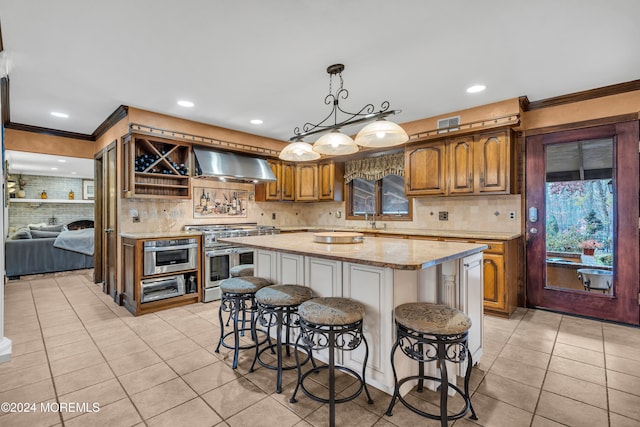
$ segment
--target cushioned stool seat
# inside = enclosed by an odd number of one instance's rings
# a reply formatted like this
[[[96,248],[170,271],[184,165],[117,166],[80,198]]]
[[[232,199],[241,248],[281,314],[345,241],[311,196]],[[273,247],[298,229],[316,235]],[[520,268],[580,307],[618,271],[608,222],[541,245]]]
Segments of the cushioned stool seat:
[[[397,399],[415,413],[434,420],[440,420],[441,426],[446,427],[449,421],[461,418],[471,410],[471,419],[478,420],[471,403],[469,392],[469,381],[473,362],[467,344],[467,333],[471,326],[471,320],[467,315],[456,309],[442,305],[427,303],[409,303],[398,306],[394,311],[396,327],[396,341],[391,351],[391,361],[395,384],[394,393],[386,414],[391,417],[393,407]],[[425,379],[440,383],[440,414],[431,414],[413,406],[399,394],[400,386],[409,380],[418,380],[417,392],[423,391],[423,383]],[[395,368],[395,353],[398,348],[408,357],[418,362],[419,373],[399,380]],[[447,362],[456,364],[467,363],[464,385],[464,391],[455,384],[455,378],[449,383],[447,368]],[[461,394],[466,406],[458,413],[449,416],[447,409],[448,395],[450,388]],[[425,375],[424,366],[425,362],[436,362],[440,369],[440,377]]]
[[[299,388],[309,397],[313,400],[329,404],[329,423],[331,427],[335,426],[335,404],[342,403],[355,399],[364,390],[368,398],[368,404],[373,403],[365,381],[366,366],[369,352],[367,341],[362,331],[365,311],[365,306],[361,303],[348,298],[334,297],[312,299],[301,304],[298,309],[298,313],[300,320],[300,334],[296,342],[296,349],[301,341],[308,348],[312,350],[328,349],[328,365],[315,367],[303,374],[301,370],[301,364],[298,362],[298,383],[289,402],[296,403],[296,395]],[[362,370],[361,374],[349,368],[335,365],[335,350],[350,351],[355,350],[362,342],[365,347],[365,351]],[[329,399],[324,398],[310,392],[305,386],[304,382],[308,375],[318,372],[323,369],[327,369],[329,374]],[[359,386],[351,395],[339,398],[336,397],[335,380],[335,370],[349,373],[358,380]],[[298,360],[298,352],[295,352],[296,360]]]
[[[362,320],[365,313],[365,308],[362,303],[346,298],[327,297],[323,298],[316,298],[307,302],[299,308],[299,315],[303,317],[307,322],[319,325],[335,326],[336,325],[348,325]]]
[[[235,277],[223,280],[220,284],[220,290],[223,292],[242,294],[240,293],[256,293],[260,289],[266,286],[270,286],[271,282],[268,280],[263,278],[252,276],[247,276],[245,277]]]
[[[283,331],[284,333],[284,346],[287,358],[291,356],[290,350],[292,346],[290,339],[292,330],[300,327],[297,312],[298,306],[312,297],[312,290],[308,287],[296,285],[275,285],[262,288],[256,292],[255,298],[258,306],[258,313],[254,323],[256,329],[258,323],[270,330],[271,326],[276,326],[276,344],[269,342],[269,345],[261,349],[257,347],[253,363],[250,370],[251,373],[257,361],[263,367],[277,371],[276,392],[281,394],[282,388],[282,374],[283,370],[297,369],[297,365],[291,364],[283,367]],[[263,361],[261,357],[269,349],[273,354],[275,349],[276,356],[276,365]],[[305,348],[308,357],[301,363],[306,363],[311,358],[311,351]]]
[[[256,331],[253,326],[254,322],[255,314],[257,310],[255,298],[256,292],[262,288],[272,285],[270,281],[263,278],[250,276],[225,279],[220,283],[221,297],[219,312],[219,317],[221,333],[219,341],[215,351],[218,352],[221,346],[234,350],[234,357],[232,365],[233,370],[237,368],[238,362],[239,350],[253,348],[259,345],[257,333],[265,331]],[[230,312],[230,319],[233,319],[233,330],[225,334],[224,329],[223,312]],[[240,345],[240,334],[244,334],[245,331],[250,331],[253,344],[244,345]],[[224,340],[233,334],[234,341],[233,344],[229,344]],[[249,327],[245,326],[247,321],[246,316],[248,312],[250,314]]]
[[[254,264],[240,264],[229,269],[229,273],[230,277],[238,277],[253,276],[254,274]]]

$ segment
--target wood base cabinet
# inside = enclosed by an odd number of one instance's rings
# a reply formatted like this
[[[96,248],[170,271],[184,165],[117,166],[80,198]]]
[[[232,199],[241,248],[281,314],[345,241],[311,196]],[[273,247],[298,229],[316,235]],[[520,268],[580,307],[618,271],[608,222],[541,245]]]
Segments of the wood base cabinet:
[[[482,264],[483,276],[483,289],[484,309],[485,313],[505,317],[509,317],[517,307],[520,284],[522,280],[521,263],[521,238],[504,241],[440,237],[406,236],[407,238],[425,240],[459,242],[485,244],[490,247],[483,252],[483,260]]]
[[[122,288],[119,297],[119,304],[123,306],[134,315],[140,315],[174,307],[195,303],[201,301],[201,281],[200,268],[173,273],[169,273],[145,276],[143,268],[144,248],[144,242],[152,239],[138,239],[122,237]],[[151,282],[173,277],[182,275],[185,285],[185,293],[181,295],[147,302],[143,302],[142,287],[144,282]],[[188,293],[187,284],[191,279],[195,280],[195,292]],[[200,255],[202,251],[198,250],[198,259],[196,265],[200,266],[201,262]]]

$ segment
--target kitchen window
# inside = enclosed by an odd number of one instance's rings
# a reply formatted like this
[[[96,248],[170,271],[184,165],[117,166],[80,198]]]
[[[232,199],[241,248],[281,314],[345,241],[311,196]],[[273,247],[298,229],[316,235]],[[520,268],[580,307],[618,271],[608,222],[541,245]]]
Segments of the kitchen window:
[[[356,160],[347,162],[345,166],[346,189],[348,204],[347,219],[363,219],[367,216],[375,215],[378,220],[390,221],[397,220],[411,220],[412,204],[410,199],[405,196],[404,185],[404,153],[393,154]]]

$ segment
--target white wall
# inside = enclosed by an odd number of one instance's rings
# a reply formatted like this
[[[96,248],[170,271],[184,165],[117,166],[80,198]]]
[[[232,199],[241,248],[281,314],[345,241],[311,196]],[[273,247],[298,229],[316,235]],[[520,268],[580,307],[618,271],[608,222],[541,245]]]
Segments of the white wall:
[[[6,183],[3,177],[2,191],[3,203],[3,212],[0,216],[0,228],[4,231],[1,238],[0,251],[0,269],[2,281],[0,285],[0,363],[8,361],[11,359],[12,344],[10,340],[4,336],[4,291],[6,279],[4,262],[5,258],[4,250],[4,246],[6,231],[6,225],[7,209],[4,202],[6,188],[5,187]],[[2,135],[1,139],[2,161],[0,168],[1,176],[4,177],[4,125],[0,130]]]

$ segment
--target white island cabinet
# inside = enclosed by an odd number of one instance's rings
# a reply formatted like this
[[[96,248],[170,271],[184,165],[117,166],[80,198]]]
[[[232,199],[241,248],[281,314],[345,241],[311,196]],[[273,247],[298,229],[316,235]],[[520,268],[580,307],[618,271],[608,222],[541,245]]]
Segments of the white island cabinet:
[[[482,357],[483,335],[483,300],[482,251],[487,246],[476,244],[404,240],[374,237],[366,237],[363,243],[332,245],[313,242],[313,233],[293,233],[270,236],[255,236],[227,239],[235,243],[256,248],[255,274],[279,284],[298,284],[312,287],[315,297],[340,296],[355,299],[365,304],[364,333],[369,345],[366,378],[368,383],[389,393],[393,393],[393,375],[389,356],[395,339],[393,311],[400,304],[418,301],[440,303],[463,310],[472,319],[472,327],[469,333],[469,346],[475,364]],[[337,361],[357,371],[362,369],[365,351],[363,344],[357,350],[337,352]],[[396,352],[396,367],[400,377],[417,372],[417,363],[411,361],[401,352]],[[462,375],[464,366],[459,366],[453,373]],[[327,354],[320,353],[319,358],[324,359]]]

